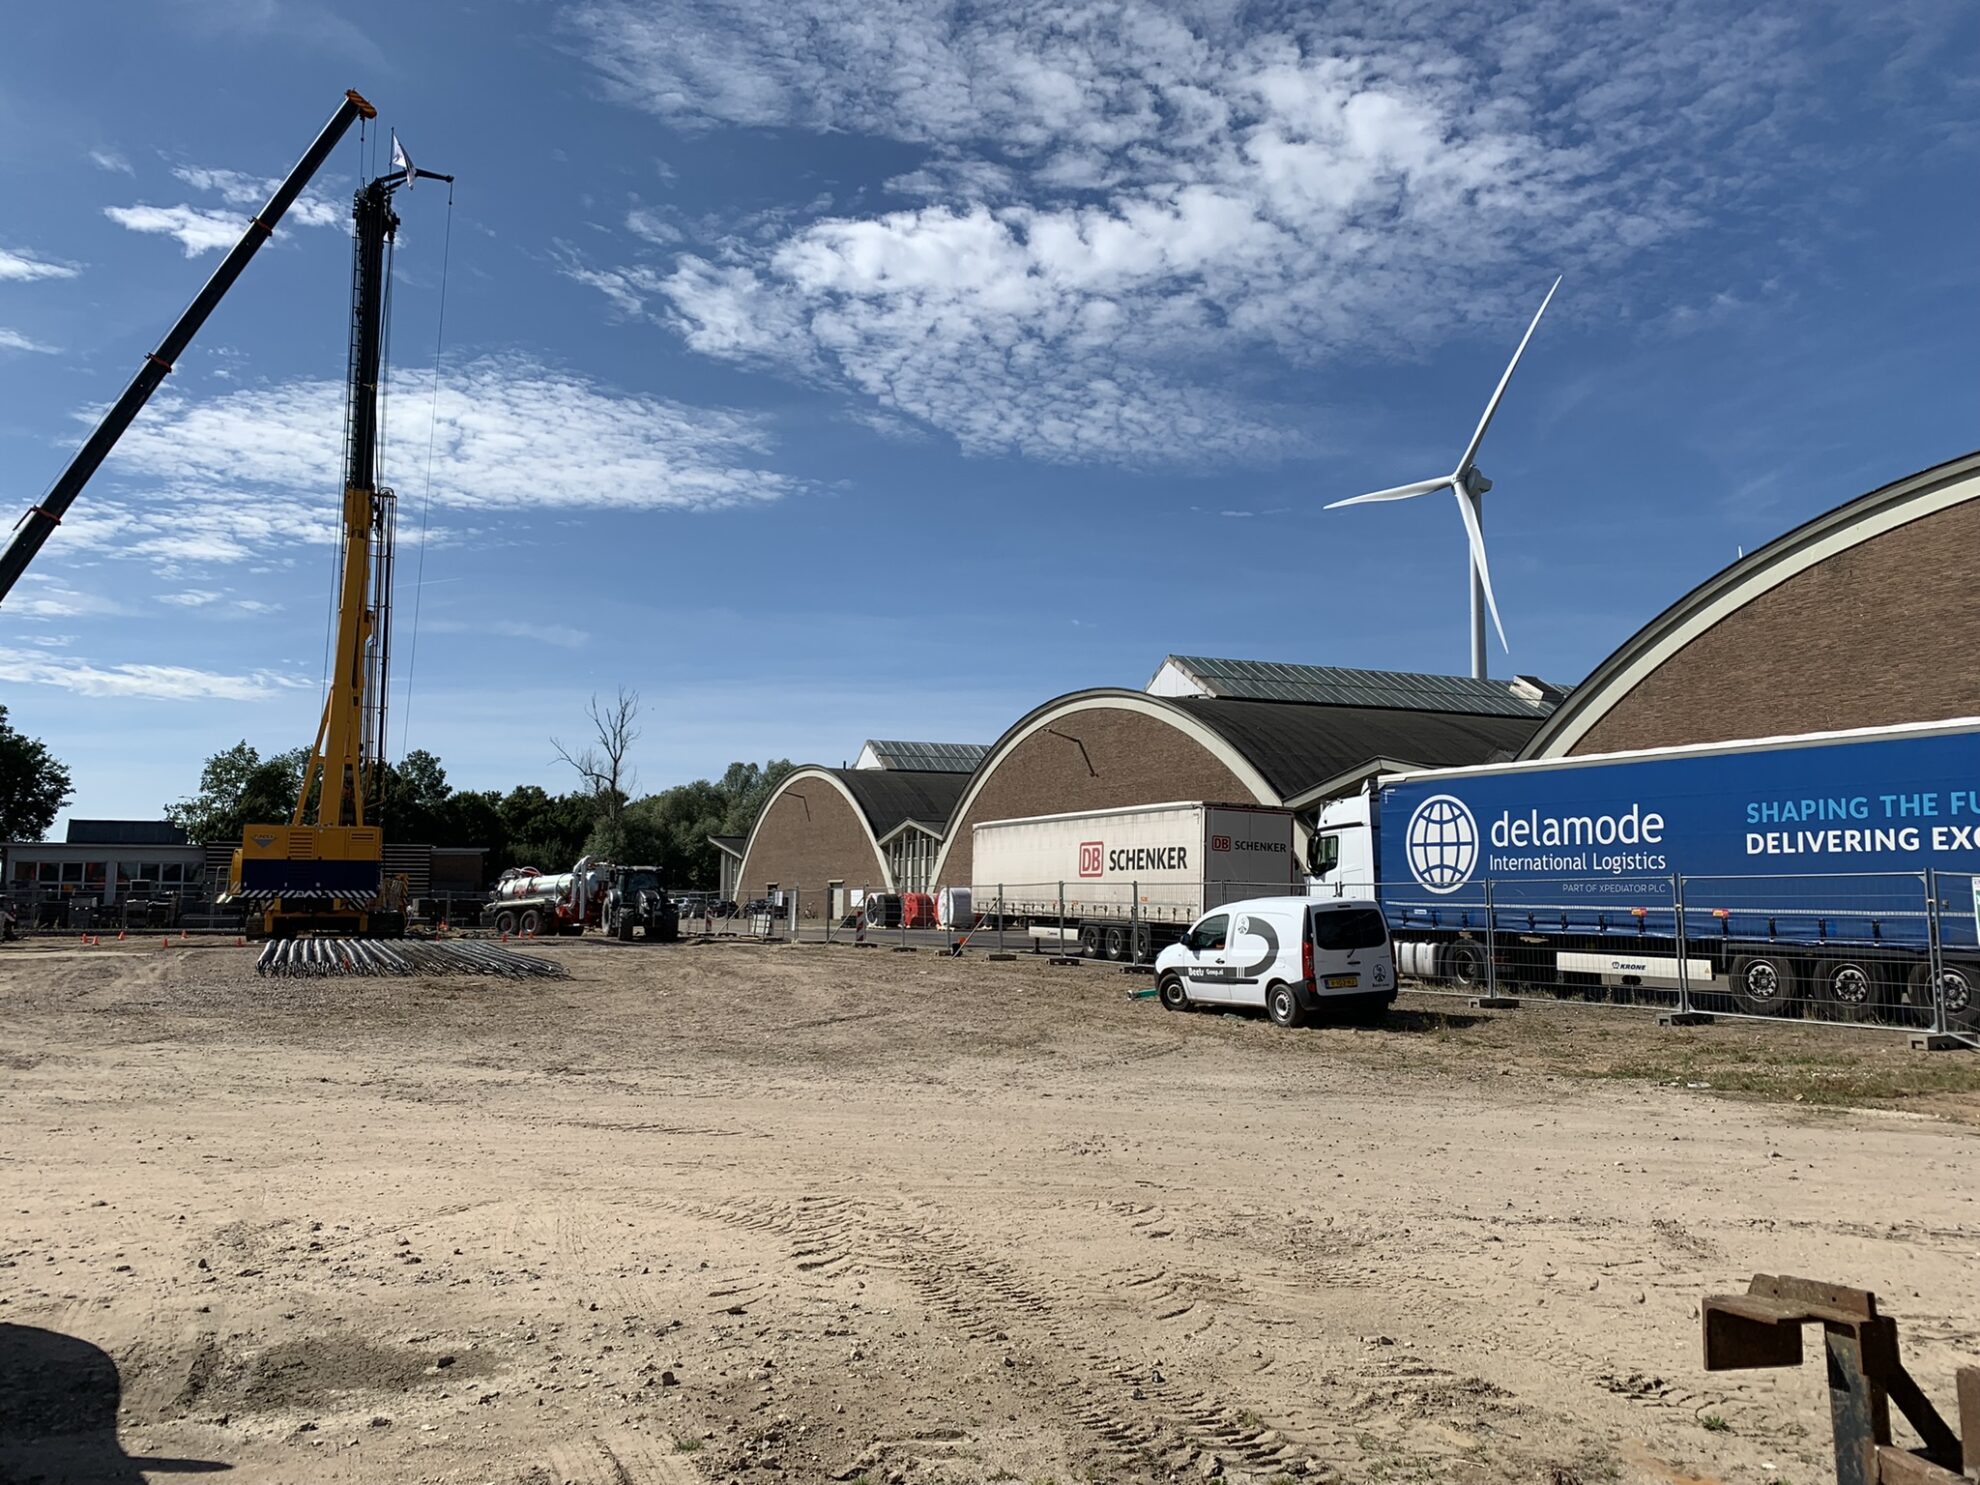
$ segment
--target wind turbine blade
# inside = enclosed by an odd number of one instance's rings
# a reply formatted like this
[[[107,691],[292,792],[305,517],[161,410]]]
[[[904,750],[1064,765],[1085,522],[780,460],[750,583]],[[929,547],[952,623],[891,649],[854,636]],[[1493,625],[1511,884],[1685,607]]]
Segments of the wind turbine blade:
[[[1408,499],[1446,487],[1452,482],[1448,475],[1370,493],[1330,503],[1323,509],[1333,509],[1351,505]]]
[[[1490,578],[1482,529],[1471,499],[1463,490],[1453,486],[1453,492],[1458,502],[1469,539],[1473,566],[1481,585],[1488,609],[1505,651],[1509,654],[1509,648],[1497,608]]]
[[[1503,396],[1524,351],[1561,281],[1558,276],[1529,326],[1496,388],[1456,469],[1456,476],[1460,478],[1470,469]]]

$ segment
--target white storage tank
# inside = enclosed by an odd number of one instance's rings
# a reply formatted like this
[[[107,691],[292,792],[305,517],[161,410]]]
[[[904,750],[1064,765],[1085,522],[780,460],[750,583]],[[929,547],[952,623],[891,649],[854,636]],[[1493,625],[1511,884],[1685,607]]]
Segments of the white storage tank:
[[[971,900],[971,889],[967,887],[949,887],[939,891],[937,902],[937,926],[944,929],[968,928],[972,923]]]

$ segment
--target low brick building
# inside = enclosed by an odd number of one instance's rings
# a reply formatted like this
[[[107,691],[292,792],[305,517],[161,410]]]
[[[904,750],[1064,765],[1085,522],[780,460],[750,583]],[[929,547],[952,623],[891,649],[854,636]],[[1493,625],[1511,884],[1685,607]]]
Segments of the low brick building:
[[[982,821],[1189,799],[1305,808],[1352,771],[1382,762],[1434,767],[1513,756],[1551,709],[1558,692],[1522,684],[1171,656],[1156,677],[1168,694],[1108,688],[1057,697],[1019,719],[966,773],[877,767],[799,769],[772,794],[740,852],[736,895],[749,899],[797,892],[799,919],[838,918],[865,892],[927,891],[972,883],[972,828]]]

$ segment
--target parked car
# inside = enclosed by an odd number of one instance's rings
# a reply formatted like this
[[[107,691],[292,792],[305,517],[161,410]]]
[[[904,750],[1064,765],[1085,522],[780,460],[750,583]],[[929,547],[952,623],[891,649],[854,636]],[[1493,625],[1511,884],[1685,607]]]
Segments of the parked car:
[[[1199,918],[1181,940],[1161,951],[1156,960],[1158,992],[1164,1008],[1180,1012],[1204,1004],[1262,1009],[1275,1024],[1292,1028],[1320,1018],[1380,1019],[1397,995],[1392,949],[1385,919],[1374,901],[1354,898],[1322,899],[1289,896],[1241,900],[1221,906]]]
[[[742,910],[743,915],[751,917],[764,916],[780,916],[782,909],[769,898],[759,898],[751,900],[745,904]]]
[[[716,899],[710,903],[707,914],[711,918],[725,919],[735,917],[739,910],[738,905],[734,900],[726,899]]]

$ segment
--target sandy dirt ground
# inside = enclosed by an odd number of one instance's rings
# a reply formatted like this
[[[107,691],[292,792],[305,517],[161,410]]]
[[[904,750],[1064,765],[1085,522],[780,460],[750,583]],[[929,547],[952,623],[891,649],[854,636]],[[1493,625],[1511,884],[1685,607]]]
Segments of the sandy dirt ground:
[[[555,946],[572,977],[548,982],[257,980],[248,950],[119,945],[0,952],[0,1480],[167,1481],[226,1466],[229,1481],[638,1485],[733,1481],[1045,1481],[1814,1482],[1832,1478],[1820,1371],[1703,1374],[1697,1303],[1767,1270],[1874,1287],[1900,1320],[1908,1361],[1944,1410],[1955,1362],[1980,1355],[1980,1100],[1955,1088],[1892,1110],[1734,1097],[1652,1072],[1703,1047],[1744,1066],[1920,1065],[1892,1039],[1742,1025],[1669,1032],[1642,1015],[1544,1006],[1481,1019],[1409,997],[1384,1029],[1284,1032],[1251,1018],[1165,1014],[1116,972],[807,946]]]

